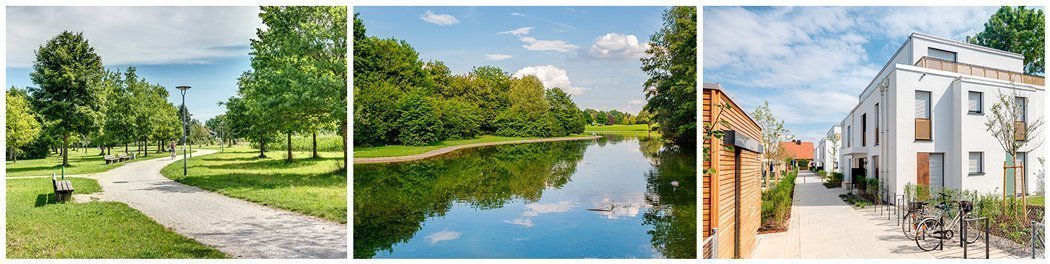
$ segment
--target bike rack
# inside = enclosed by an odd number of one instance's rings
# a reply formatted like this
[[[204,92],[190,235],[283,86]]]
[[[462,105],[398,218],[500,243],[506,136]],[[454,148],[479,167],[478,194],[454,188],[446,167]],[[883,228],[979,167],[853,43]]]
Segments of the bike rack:
[[[963,259],[968,259],[968,243],[965,243],[966,239],[967,232],[966,223],[970,221],[976,221],[983,220],[985,225],[984,231],[985,233],[985,243],[986,259],[990,259],[990,241],[989,237],[990,225],[990,221],[987,217],[971,218],[968,219],[961,215],[960,220],[960,243],[963,248]]]

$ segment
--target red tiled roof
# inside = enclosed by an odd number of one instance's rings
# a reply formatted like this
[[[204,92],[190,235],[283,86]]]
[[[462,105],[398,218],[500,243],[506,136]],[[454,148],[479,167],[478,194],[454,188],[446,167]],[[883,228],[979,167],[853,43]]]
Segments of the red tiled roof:
[[[784,149],[786,156],[796,159],[806,159],[811,160],[813,159],[814,149],[813,142],[805,142],[797,143],[792,141],[790,142],[780,142],[781,145]]]

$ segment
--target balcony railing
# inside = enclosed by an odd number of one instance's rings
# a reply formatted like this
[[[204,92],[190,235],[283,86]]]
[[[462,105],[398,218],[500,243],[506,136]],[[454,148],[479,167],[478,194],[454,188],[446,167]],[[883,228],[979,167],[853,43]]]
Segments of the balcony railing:
[[[1045,78],[1039,76],[1027,75],[1022,73],[963,63],[954,62],[937,58],[924,56],[915,63],[915,66],[963,74],[1013,82],[1017,82],[1034,85],[1045,86]]]

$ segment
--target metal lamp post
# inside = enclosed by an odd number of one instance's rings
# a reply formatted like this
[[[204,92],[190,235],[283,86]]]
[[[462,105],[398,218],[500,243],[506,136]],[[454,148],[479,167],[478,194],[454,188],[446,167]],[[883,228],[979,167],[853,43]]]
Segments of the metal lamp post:
[[[184,167],[183,174],[184,177],[187,176],[187,158],[186,145],[187,141],[186,124],[186,118],[185,95],[187,90],[191,88],[190,86],[177,86],[176,88],[181,91],[182,99],[182,116],[183,114],[182,123],[182,130],[183,152],[184,156],[183,163]]]

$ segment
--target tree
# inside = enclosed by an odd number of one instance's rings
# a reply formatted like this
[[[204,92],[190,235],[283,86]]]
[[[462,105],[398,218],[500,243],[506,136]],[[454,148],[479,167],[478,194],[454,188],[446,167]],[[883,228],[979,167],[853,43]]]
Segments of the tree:
[[[36,57],[30,77],[37,88],[30,88],[30,93],[37,98],[34,102],[36,108],[44,119],[55,121],[54,130],[62,136],[62,165],[68,165],[68,148],[70,134],[89,134],[99,131],[103,126],[106,101],[104,88],[99,84],[104,73],[101,57],[97,55],[82,34],[65,31],[50,40],[36,51]]]
[[[403,126],[397,139],[404,145],[420,146],[427,145],[438,141],[441,124],[438,114],[434,110],[431,103],[427,101],[425,96],[421,93],[411,93],[401,98],[398,104],[401,111],[400,115],[401,119],[399,123]]]
[[[827,159],[827,163],[830,164],[832,168],[827,170],[827,173],[833,173],[838,169],[837,162],[838,147],[840,142],[841,138],[840,134],[832,133],[834,134],[826,136],[826,142],[830,143],[830,146],[828,146],[830,154]]]
[[[583,133],[586,125],[584,114],[571,99],[569,94],[558,88],[552,88],[545,91],[545,99],[549,102],[550,108],[550,114],[558,125],[556,135],[566,135]]]
[[[1033,121],[1028,118],[1027,107],[1028,103],[1026,98],[1020,96],[1014,88],[1011,93],[997,92],[996,101],[989,110],[987,114],[986,128],[1011,158],[1016,158],[1018,152],[1026,152],[1037,149],[1042,144],[1041,137],[1041,127],[1045,124],[1042,115]],[[1007,177],[1004,173],[1003,186],[1004,200],[1007,196],[1006,189]],[[1022,190],[1027,190],[1027,180],[1022,174]],[[1026,192],[1022,196],[1022,204],[1025,204]]]
[[[498,116],[496,124],[497,129],[496,134],[503,136],[514,136],[518,137],[537,136],[543,137],[553,135],[558,128],[555,128],[553,118],[547,114],[550,108],[549,102],[545,98],[545,90],[541,82],[534,76],[525,76],[511,82],[508,98],[510,102],[510,107]]]
[[[38,138],[42,129],[41,125],[33,113],[29,102],[25,96],[25,92],[21,92],[16,87],[11,87],[6,94],[6,144],[9,149],[12,162],[17,162],[18,153],[20,148],[30,143]]]
[[[789,135],[790,131],[784,127],[784,121],[778,120],[772,110],[769,108],[768,101],[764,101],[763,104],[756,108],[752,114],[756,122],[762,130],[762,134],[761,143],[763,151],[762,155],[763,159],[763,171],[766,171],[768,165],[775,165],[785,159],[785,154],[780,143],[790,141],[793,137]]]
[[[696,107],[697,103],[696,80],[697,44],[696,7],[673,7],[663,13],[664,26],[650,38],[650,46],[646,51],[647,57],[642,58],[642,69],[650,76],[645,83],[647,103],[644,107],[653,114],[652,119],[659,123],[662,136],[681,146],[696,147]]]
[[[1024,58],[1024,72],[1028,74],[1045,73],[1045,20],[1043,10],[1037,9],[1029,9],[1023,6],[1018,7],[1002,6],[989,19],[984,25],[984,30],[975,35],[966,37],[969,43],[988,47],[1022,54]]]

